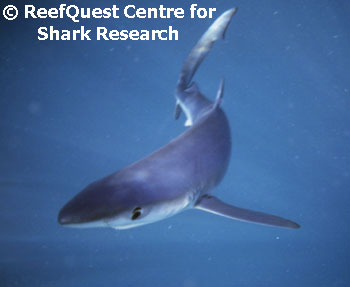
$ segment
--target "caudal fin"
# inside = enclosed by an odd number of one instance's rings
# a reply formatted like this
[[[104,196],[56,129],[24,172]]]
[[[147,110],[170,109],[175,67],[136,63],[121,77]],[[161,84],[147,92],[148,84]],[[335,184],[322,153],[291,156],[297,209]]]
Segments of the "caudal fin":
[[[223,13],[219,18],[218,17],[203,35],[191,51],[184,63],[181,71],[177,86],[176,95],[176,105],[174,115],[175,119],[180,118],[181,111],[185,112],[187,118],[186,125],[191,125],[198,118],[202,111],[207,109],[212,103],[201,94],[198,88],[194,92],[192,79],[197,69],[211,49],[216,40],[223,39],[227,28],[230,22],[232,17],[236,12],[238,8],[233,8]],[[215,109],[220,105],[222,96],[222,88],[215,104]],[[222,83],[221,87],[223,87]]]
[[[214,22],[203,35],[191,51],[184,63],[181,71],[180,76],[178,83],[178,89],[185,90],[189,85],[197,69],[211,49],[215,41],[219,40],[224,38],[226,30],[230,22],[233,15],[237,12],[237,8],[233,8],[223,13],[219,18],[217,18]]]

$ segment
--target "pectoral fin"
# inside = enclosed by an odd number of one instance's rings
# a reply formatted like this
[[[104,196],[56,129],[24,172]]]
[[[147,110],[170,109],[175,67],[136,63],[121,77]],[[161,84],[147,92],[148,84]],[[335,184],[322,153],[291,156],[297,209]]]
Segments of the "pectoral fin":
[[[195,206],[195,208],[219,215],[227,217],[232,219],[266,225],[276,226],[296,229],[301,226],[296,223],[291,221],[277,216],[264,213],[241,208],[233,206],[223,202],[217,198],[212,196],[203,196]]]

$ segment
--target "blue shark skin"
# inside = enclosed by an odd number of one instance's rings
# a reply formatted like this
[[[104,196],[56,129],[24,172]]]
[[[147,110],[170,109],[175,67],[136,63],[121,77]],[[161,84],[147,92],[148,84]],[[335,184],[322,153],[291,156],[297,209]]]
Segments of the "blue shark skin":
[[[203,35],[190,53],[183,66],[177,86],[176,96],[175,119],[179,118],[182,111],[187,117],[185,125],[191,127],[163,147],[137,162],[120,170],[89,185],[79,193],[60,210],[58,217],[58,221],[61,225],[73,227],[111,227],[117,229],[126,229],[158,221],[174,215],[188,209],[195,208],[233,219],[269,225],[292,228],[299,228],[298,224],[280,217],[236,207],[223,202],[210,194],[220,182],[224,176],[229,163],[231,148],[231,139],[229,123],[220,105],[223,97],[224,81],[221,81],[215,101],[211,101],[201,94],[197,85],[192,80],[193,76],[215,41],[224,37],[225,31],[237,9],[233,8],[222,14]]]

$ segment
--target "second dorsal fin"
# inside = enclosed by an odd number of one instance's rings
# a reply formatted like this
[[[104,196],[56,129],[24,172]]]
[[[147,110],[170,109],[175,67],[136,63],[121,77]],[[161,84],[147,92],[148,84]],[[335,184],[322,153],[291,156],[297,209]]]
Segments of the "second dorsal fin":
[[[219,90],[218,88],[216,99],[213,107],[214,109],[219,108],[222,102],[224,90],[224,79],[222,78],[219,85]]]

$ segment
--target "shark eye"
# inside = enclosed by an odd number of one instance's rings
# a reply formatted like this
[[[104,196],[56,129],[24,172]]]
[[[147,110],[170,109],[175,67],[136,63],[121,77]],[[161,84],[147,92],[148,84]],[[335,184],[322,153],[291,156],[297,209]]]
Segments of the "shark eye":
[[[141,215],[142,211],[141,207],[137,207],[133,210],[131,219],[134,220],[136,220]]]

